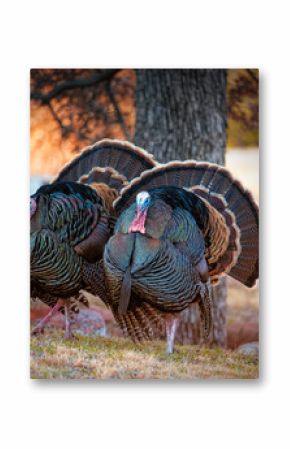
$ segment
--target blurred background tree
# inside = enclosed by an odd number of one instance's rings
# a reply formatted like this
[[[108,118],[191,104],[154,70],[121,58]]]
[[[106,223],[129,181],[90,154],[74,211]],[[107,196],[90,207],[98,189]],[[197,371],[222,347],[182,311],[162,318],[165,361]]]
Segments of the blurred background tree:
[[[31,73],[31,174],[56,174],[62,165],[85,146],[105,137],[130,140],[153,153],[160,163],[175,159],[186,159],[191,158],[224,164],[226,147],[241,147],[258,146],[258,70],[252,69],[219,70],[177,69],[123,70],[119,69],[33,69]],[[213,342],[221,346],[226,345],[226,299],[227,295],[226,278],[214,290],[214,325]],[[199,319],[196,306],[192,306],[184,312],[176,338],[181,342],[197,342],[199,337]]]
[[[56,174],[63,163],[70,159],[74,153],[86,146],[106,136],[115,138],[131,140],[134,134],[135,117],[134,106],[134,97],[136,78],[133,70],[119,70],[115,69],[103,70],[67,69],[36,69],[31,71],[31,173],[36,174]]]
[[[154,154],[158,161],[163,162],[188,159],[205,160],[223,165],[225,158],[227,118],[227,70],[214,70],[203,69],[196,70],[188,69],[157,69],[145,70],[137,70],[136,97],[136,128],[134,140],[136,144],[147,149]],[[224,278],[214,290],[213,329],[213,343],[222,346],[226,346],[226,300],[227,294],[226,279]],[[182,313],[176,336],[176,340],[183,343],[198,343],[200,330],[198,307],[194,304]]]
[[[107,70],[95,69],[32,69],[31,74],[31,116],[30,120],[31,134],[30,148],[31,152],[31,174],[36,175],[46,174],[53,175],[57,173],[61,166],[71,158],[74,153],[97,140],[106,137],[134,140],[136,121],[136,104],[135,100],[136,84],[136,71],[131,69],[111,69]],[[227,136],[227,147],[241,147],[246,148],[258,145],[258,70],[238,69],[227,70],[228,125]]]
[[[228,132],[227,147],[258,147],[259,143],[259,73],[257,69],[233,69],[227,71],[228,73],[227,91],[228,103]]]

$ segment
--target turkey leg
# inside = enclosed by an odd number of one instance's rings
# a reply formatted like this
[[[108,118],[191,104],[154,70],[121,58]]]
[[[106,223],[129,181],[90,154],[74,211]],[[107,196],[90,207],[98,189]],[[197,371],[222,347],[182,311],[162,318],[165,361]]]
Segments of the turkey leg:
[[[53,315],[55,315],[64,304],[64,300],[60,298],[52,308],[48,314],[36,325],[32,332],[33,335],[35,335],[39,333],[42,333],[44,328],[48,322],[49,322]]]
[[[65,333],[64,338],[67,339],[71,339],[73,336],[73,334],[71,330],[71,325],[70,308],[68,302],[65,302],[65,306],[64,304],[65,310]]]
[[[174,340],[177,327],[178,323],[178,319],[176,316],[172,315],[167,315],[165,318],[166,333],[167,343],[167,354],[172,354],[174,350]]]

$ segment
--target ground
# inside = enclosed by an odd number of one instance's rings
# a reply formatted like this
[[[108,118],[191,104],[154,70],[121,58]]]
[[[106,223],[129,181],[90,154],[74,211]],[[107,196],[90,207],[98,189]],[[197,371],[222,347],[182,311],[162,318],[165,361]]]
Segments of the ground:
[[[258,361],[256,357],[251,355],[246,356],[236,351],[226,350],[218,348],[200,348],[196,346],[177,346],[175,353],[169,356],[165,354],[165,342],[147,342],[138,346],[125,339],[96,337],[79,337],[71,341],[64,340],[62,330],[50,329],[43,335],[31,338],[31,378],[36,379],[202,379],[210,378],[231,379],[253,379],[258,378]]]
[[[236,349],[243,344],[259,340],[259,317],[258,285],[252,289],[248,289],[232,279],[228,279],[229,288],[228,301],[228,350],[219,349],[199,348],[195,346],[176,346],[176,352],[171,356],[165,356],[165,342],[147,343],[138,347],[121,337],[121,332],[112,320],[112,316],[108,309],[98,309],[103,315],[110,338],[94,336],[80,337],[72,341],[64,341],[63,317],[60,313],[55,319],[52,327],[47,327],[43,335],[31,338],[31,377],[35,379],[84,379],[88,378],[101,379],[131,379],[135,378],[150,379],[178,379],[223,378],[254,379],[258,377],[258,362],[257,358],[240,354]],[[39,306],[32,308],[32,325],[35,325],[39,317],[37,312],[48,313]]]

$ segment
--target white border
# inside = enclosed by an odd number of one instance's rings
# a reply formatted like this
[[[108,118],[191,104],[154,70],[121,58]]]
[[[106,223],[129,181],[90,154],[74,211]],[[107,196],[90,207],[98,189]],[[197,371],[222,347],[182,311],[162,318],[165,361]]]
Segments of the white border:
[[[286,447],[288,442],[289,410],[288,331],[290,311],[290,301],[287,281],[289,277],[289,135],[289,15],[286,1],[264,2],[243,1],[163,2],[152,1],[138,2],[54,1],[46,3],[35,1],[3,3],[1,7],[1,156],[1,344],[1,408],[2,412],[0,441],[2,447],[75,448],[106,445],[119,448],[184,447],[247,448],[269,446]],[[28,207],[29,103],[28,99],[29,67],[61,67],[259,67],[261,77],[261,203],[261,302],[262,356],[260,381],[238,381],[169,383],[123,382],[50,382],[29,380],[28,263]]]

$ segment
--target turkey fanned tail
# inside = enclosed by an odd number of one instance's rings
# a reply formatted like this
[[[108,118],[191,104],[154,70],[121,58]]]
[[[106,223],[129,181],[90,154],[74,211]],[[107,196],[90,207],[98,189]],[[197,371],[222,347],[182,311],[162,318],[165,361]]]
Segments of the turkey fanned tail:
[[[227,273],[248,287],[252,287],[255,283],[259,276],[259,219],[258,208],[250,192],[242,186],[240,182],[234,179],[230,172],[221,166],[205,162],[189,161],[180,162],[174,161],[154,168],[145,172],[121,190],[121,196],[113,203],[118,214],[130,206],[135,200],[136,195],[141,191],[167,186],[175,186],[184,188],[196,194],[203,202],[207,210],[207,222],[198,223],[204,233],[206,245],[206,258],[209,264],[209,272],[213,283],[217,282],[222,274]]]
[[[77,181],[84,176],[92,177],[92,170],[94,167],[103,168],[110,167],[114,169],[115,174],[123,176],[129,181],[138,176],[145,170],[147,170],[157,165],[152,155],[129,142],[112,139],[104,139],[86,148],[63,168],[53,182],[73,181]],[[115,187],[116,176],[111,176],[108,182],[101,180],[111,187]],[[93,182],[101,182],[95,180]]]

